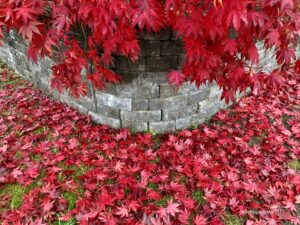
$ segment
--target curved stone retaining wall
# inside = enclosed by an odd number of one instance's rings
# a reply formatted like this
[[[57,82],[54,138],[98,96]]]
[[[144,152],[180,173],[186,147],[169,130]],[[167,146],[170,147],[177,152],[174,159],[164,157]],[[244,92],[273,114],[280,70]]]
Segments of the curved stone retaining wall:
[[[6,63],[18,73],[41,88],[59,100],[66,103],[74,108],[78,109],[81,113],[90,115],[93,121],[102,124],[106,124],[114,128],[126,127],[135,129],[137,131],[145,131],[150,130],[159,133],[181,129],[188,128],[195,124],[201,123],[208,119],[219,110],[227,105],[222,101],[220,101],[221,90],[214,84],[202,85],[199,90],[193,85],[187,83],[178,89],[173,85],[167,84],[166,74],[169,70],[177,68],[182,58],[182,47],[180,42],[176,40],[171,31],[167,30],[161,33],[150,35],[145,34],[141,35],[141,39],[142,57],[139,58],[138,63],[133,63],[124,57],[120,56],[116,56],[114,71],[125,75],[125,81],[120,85],[108,85],[106,90],[102,92],[96,91],[89,85],[88,95],[76,100],[67,95],[67,93],[61,94],[49,88],[50,79],[53,60],[48,58],[40,59],[37,64],[27,60],[26,51],[26,45],[18,35],[11,31],[0,49],[0,59]],[[274,64],[269,53],[265,54],[261,47],[260,53],[264,59],[262,63],[266,65],[273,66]]]

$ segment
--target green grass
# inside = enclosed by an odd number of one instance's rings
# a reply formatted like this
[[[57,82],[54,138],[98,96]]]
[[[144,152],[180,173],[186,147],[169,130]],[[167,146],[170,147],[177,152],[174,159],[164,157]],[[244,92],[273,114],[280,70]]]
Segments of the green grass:
[[[136,129],[134,128],[130,128],[130,133],[134,135],[135,133],[136,135]]]
[[[2,111],[1,114],[3,116],[9,116],[10,115],[10,111]]]
[[[204,198],[204,192],[202,190],[198,190],[192,193],[192,195],[193,199],[199,203],[199,204],[204,205],[206,202]]]
[[[11,85],[15,85],[19,83],[20,81],[20,79],[18,78],[13,78],[15,79],[8,80],[4,82],[4,86]]]
[[[160,161],[160,157],[156,157],[155,159],[151,160],[149,160],[149,163],[151,163],[155,164],[159,162]]]
[[[40,162],[44,159],[43,158],[40,154],[36,154],[30,153],[30,155],[29,153],[30,157],[33,161]]]
[[[154,183],[150,182],[151,183],[148,183],[147,187],[154,190],[158,190],[158,185]]]
[[[19,131],[15,131],[15,133],[18,137],[22,137],[23,133],[24,132]]]
[[[131,193],[131,189],[127,188],[126,189],[125,187],[124,192],[126,195],[126,196],[130,194]]]
[[[37,135],[41,135],[42,134],[46,131],[50,129],[49,128],[44,126],[45,127],[40,127],[36,129],[35,129],[33,133]]]
[[[229,212],[227,212],[224,218],[224,221],[226,225],[243,225],[245,221],[243,218],[240,218],[234,215],[233,215]]]
[[[23,155],[21,151],[17,151],[15,154],[15,158],[18,160],[19,160],[23,159]]]
[[[292,116],[284,114],[282,117],[282,122],[285,128],[289,130],[291,128],[289,124],[288,125],[289,120],[293,117]]]
[[[67,200],[68,204],[68,210],[73,210],[75,208],[77,200],[78,200],[78,198],[76,194],[71,192],[64,192],[63,195],[63,197]]]
[[[292,161],[288,163],[288,167],[296,171],[300,172],[300,160],[292,160]]]
[[[22,204],[24,195],[31,191],[33,189],[41,185],[41,182],[37,181],[38,182],[34,182],[26,187],[24,187],[18,184],[9,184],[4,187],[4,189],[0,190],[0,198],[4,195],[8,195],[10,198],[9,202],[7,207],[10,209],[18,209]]]
[[[148,133],[149,133],[154,136],[156,135],[156,132],[152,129],[148,129],[150,130],[145,132]]]
[[[106,179],[105,183],[106,181],[106,184],[110,185],[115,184],[116,184],[117,180],[115,179],[110,178]]]
[[[74,225],[78,224],[74,218],[73,218],[68,221],[60,221],[58,218],[58,220],[51,223],[51,225]],[[59,214],[58,217],[60,217]]]
[[[192,130],[196,130],[198,128],[199,124],[192,124],[191,128]]]
[[[69,170],[72,171],[72,175],[69,176],[76,181],[79,181],[78,177],[79,177],[85,174],[93,168],[85,165],[75,166],[77,165],[67,165],[63,162],[62,162],[57,166],[60,167],[62,169],[63,169],[58,175],[58,179],[62,182],[66,180],[68,176],[64,175],[63,171]]]
[[[186,176],[184,176],[180,178],[179,183],[185,185],[186,186],[188,179]]]
[[[9,195],[10,199],[9,203],[8,204],[8,208],[11,209],[16,209],[20,207],[23,202],[23,196],[24,196],[26,192],[25,188],[18,184],[9,184],[11,185],[6,185],[4,189],[2,190],[0,190],[0,197],[1,197],[5,194]]]
[[[168,200],[169,202],[172,198],[172,196],[166,195],[168,196],[164,196],[162,199],[155,202],[153,204],[158,207],[163,208],[167,207],[168,203]]]

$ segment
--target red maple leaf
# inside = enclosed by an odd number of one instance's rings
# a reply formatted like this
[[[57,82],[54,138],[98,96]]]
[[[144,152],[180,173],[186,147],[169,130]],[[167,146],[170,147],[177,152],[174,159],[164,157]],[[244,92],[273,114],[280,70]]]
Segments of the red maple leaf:
[[[172,84],[176,84],[174,85],[179,86],[184,82],[185,79],[185,75],[184,74],[177,71],[171,71],[168,75],[169,82]]]
[[[174,216],[175,216],[175,214],[181,211],[181,210],[177,208],[181,205],[177,203],[173,203],[172,199],[171,201],[169,201],[167,206],[166,208],[166,212],[171,215]]]
[[[21,21],[25,24],[27,24],[30,20],[31,22],[35,21],[35,17],[37,13],[38,12],[34,9],[29,7],[30,6],[25,5],[16,9],[16,18],[17,20],[21,19]]]
[[[194,219],[194,221],[195,225],[206,225],[207,223],[207,219],[203,216],[197,215]]]
[[[117,207],[118,211],[116,212],[115,213],[115,214],[120,216],[121,218],[126,217],[130,216],[129,215],[129,211],[126,207],[122,206],[121,207]]]

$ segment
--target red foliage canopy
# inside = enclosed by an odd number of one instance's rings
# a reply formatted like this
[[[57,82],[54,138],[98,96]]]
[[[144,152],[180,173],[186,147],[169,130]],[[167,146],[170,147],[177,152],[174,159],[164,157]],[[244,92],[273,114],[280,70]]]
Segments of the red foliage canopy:
[[[297,0],[183,0],[132,0],[128,1],[88,0],[0,0],[0,37],[4,27],[9,29],[13,28],[20,32],[24,38],[29,40],[28,56],[36,60],[38,55],[51,55],[53,47],[59,48],[63,53],[63,58],[60,64],[53,67],[52,87],[59,89],[69,89],[75,97],[85,93],[86,85],[80,74],[82,68],[87,67],[91,63],[97,69],[88,76],[96,88],[103,88],[106,81],[119,82],[120,77],[105,67],[113,61],[112,53],[122,54],[136,61],[140,52],[138,37],[139,30],[158,31],[166,27],[170,27],[179,34],[184,44],[185,54],[182,72],[172,71],[169,77],[171,83],[179,84],[187,79],[199,85],[207,81],[215,80],[224,91],[223,96],[227,101],[233,98],[233,93],[238,90],[242,91],[250,86],[254,91],[266,83],[275,88],[280,84],[283,69],[295,58],[295,48],[300,30],[300,8]],[[264,41],[266,48],[274,47],[276,52],[276,58],[280,66],[268,76],[260,71],[253,71],[252,65],[259,61],[258,52],[255,43],[260,40]],[[229,33],[234,30],[236,34],[234,39],[229,37]],[[80,34],[84,41],[80,43]]]

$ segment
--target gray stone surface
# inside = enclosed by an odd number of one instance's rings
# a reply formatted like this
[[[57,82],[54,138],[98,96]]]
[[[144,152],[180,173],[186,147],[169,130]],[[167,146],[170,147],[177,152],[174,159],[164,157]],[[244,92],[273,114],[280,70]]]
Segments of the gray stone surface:
[[[97,110],[99,114],[109,117],[116,118],[116,119],[120,118],[120,109],[107,106],[99,104],[97,104]]]
[[[186,94],[184,95],[179,95],[167,98],[150,99],[149,102],[149,108],[150,110],[167,109],[181,109],[187,105],[188,101],[188,95]]]
[[[182,84],[183,85],[179,87],[177,93],[180,94],[187,94],[194,91],[198,91],[198,89],[194,83],[190,84],[190,82],[186,82]],[[199,87],[202,88],[202,87],[203,86]]]
[[[198,103],[197,103],[193,105],[187,105],[183,107],[175,109],[163,109],[162,112],[162,119],[165,121],[171,120],[175,120],[179,118],[184,118],[190,115],[197,113],[198,107]]]
[[[81,105],[74,102],[74,103],[69,104],[74,108],[78,110],[81,114],[88,115],[88,111],[89,113],[88,109]]]
[[[220,99],[222,92],[222,90],[217,86],[215,82],[211,85],[210,89],[209,98],[210,99]]]
[[[149,125],[149,129],[150,131],[154,131],[156,133],[163,133],[171,131],[175,131],[176,129],[176,122],[174,121],[161,121],[159,122],[150,122]]]
[[[143,85],[148,83],[161,84],[166,84],[167,82],[167,76],[166,78],[167,72],[146,72],[141,75],[141,84],[143,84]]]
[[[124,98],[109,94],[101,92],[96,92],[97,104],[99,104],[103,105],[120,109],[125,110],[131,111],[132,109],[132,99],[130,98]]]
[[[167,28],[169,29],[166,29],[158,33],[150,33],[150,34],[145,31],[140,32],[140,39],[145,40],[167,40],[171,39],[172,33],[171,29]]]
[[[117,129],[121,128],[121,123],[120,119],[116,119],[102,115],[97,113],[91,112],[87,113],[90,115],[91,119],[97,123],[102,124],[108,125],[113,128]]]
[[[165,98],[169,97],[174,96],[176,95],[177,91],[176,85],[165,84],[161,84],[160,87],[159,94],[160,98]]]
[[[125,121],[139,121],[143,122],[156,121],[161,121],[161,110],[157,110],[137,111],[123,111],[122,109],[121,114],[121,119]]]
[[[188,104],[194,104],[202,101],[208,98],[209,94],[209,90],[207,89],[201,89],[198,91],[194,91],[189,93],[188,96]]]
[[[173,55],[177,55],[183,52],[183,45],[181,41],[177,40],[175,41],[162,41],[161,50],[161,55],[169,55],[167,56]]]
[[[115,58],[115,62],[116,66],[119,70],[128,71],[145,71],[146,67],[144,58],[140,58],[135,62],[131,61],[131,60],[124,56],[119,56]]]
[[[122,121],[122,128],[129,128],[133,129],[133,131],[139,132],[148,131],[148,122],[134,121]]]
[[[176,129],[180,130],[181,129],[186,129],[192,127],[193,125],[197,125],[204,122],[205,120],[205,116],[204,118],[202,114],[190,114],[190,115],[184,118],[177,119],[176,122]]]
[[[86,97],[81,97],[78,99],[77,100],[80,104],[90,111],[92,111],[96,112],[97,110],[95,100],[90,96],[84,96]]]
[[[132,99],[132,110],[134,111],[143,110],[147,110],[149,106],[149,99],[138,99],[134,98],[136,99]]]
[[[146,71],[151,72],[162,72],[177,69],[178,65],[178,57],[176,56],[156,56],[152,57],[147,57],[146,60]]]
[[[141,48],[142,55],[145,56],[160,56],[161,52],[161,42],[156,40],[150,41],[141,40],[139,43]]]
[[[226,103],[224,101],[216,100],[214,101],[212,100],[207,99],[199,103],[199,106],[198,113],[204,117],[204,119],[208,119],[209,118],[218,112],[218,111],[226,106]]]
[[[116,94],[121,97],[130,98],[154,98],[158,98],[159,96],[159,86],[156,84],[152,83],[144,84],[145,85],[132,84],[128,83],[130,84],[125,84],[116,86]]]

